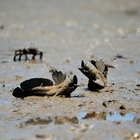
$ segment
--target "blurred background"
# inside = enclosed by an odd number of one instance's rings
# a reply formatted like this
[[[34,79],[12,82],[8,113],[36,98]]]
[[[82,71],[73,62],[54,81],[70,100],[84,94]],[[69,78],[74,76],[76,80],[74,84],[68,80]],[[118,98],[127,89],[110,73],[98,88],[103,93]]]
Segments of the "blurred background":
[[[44,59],[49,61],[53,61],[52,57],[58,60],[61,56],[63,62],[67,55],[71,59],[76,57],[89,59],[94,55],[98,55],[99,58],[103,58],[111,53],[127,52],[127,47],[132,48],[136,46],[140,46],[139,42],[140,30],[140,1],[138,0],[99,0],[78,0],[74,1],[64,0],[22,0],[1,0],[0,9],[0,56],[1,58],[5,57],[5,59],[12,59],[10,55],[6,56],[3,54],[7,53],[12,55],[13,52],[9,52],[9,50],[13,51],[17,49],[21,49],[25,47],[30,46],[31,43],[35,43],[35,47],[39,48],[39,49],[44,51],[45,55]],[[104,51],[103,47],[104,48],[108,49],[112,49],[112,51]]]

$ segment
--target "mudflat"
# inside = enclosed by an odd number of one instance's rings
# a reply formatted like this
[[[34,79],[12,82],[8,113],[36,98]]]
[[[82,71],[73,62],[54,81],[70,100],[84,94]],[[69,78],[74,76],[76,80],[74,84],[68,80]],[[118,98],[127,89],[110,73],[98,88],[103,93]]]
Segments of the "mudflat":
[[[109,0],[105,1],[101,0],[75,0],[77,1],[61,0],[54,1],[46,0],[19,0],[5,0],[0,2],[0,92],[0,139],[7,140],[24,140],[31,139],[54,140],[79,140],[92,139],[101,140],[140,140],[140,23],[140,0],[135,0],[131,1],[125,0]],[[48,70],[52,67],[62,71],[68,75],[72,74],[78,76],[78,83],[79,87],[71,93],[71,98],[49,97],[41,97],[33,96],[22,99],[13,97],[12,93],[15,88],[20,86],[20,83],[31,78],[47,78],[52,79],[51,75]],[[107,78],[107,87],[99,92],[94,92],[87,89],[88,79],[78,70],[82,60],[102,60],[109,66]],[[15,50],[22,49],[32,44],[44,53],[41,61],[37,55],[35,60],[31,60],[31,55],[26,62],[23,55],[20,61],[13,62]]]

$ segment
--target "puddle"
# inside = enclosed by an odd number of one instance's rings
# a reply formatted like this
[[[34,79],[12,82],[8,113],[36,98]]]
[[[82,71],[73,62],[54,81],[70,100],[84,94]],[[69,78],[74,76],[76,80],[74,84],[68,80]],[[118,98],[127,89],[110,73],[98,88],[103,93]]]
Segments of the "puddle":
[[[108,114],[104,112],[95,112],[91,113],[83,112],[79,112],[77,116],[78,120],[85,119],[96,119],[101,120],[116,121],[123,121],[121,122],[126,121],[134,121],[135,117],[134,115],[129,113],[125,114],[121,113],[110,113]]]
[[[106,116],[106,113],[104,112],[94,112],[90,113],[84,112],[80,112],[77,116],[77,117],[79,120],[82,119],[94,119],[92,118],[100,120],[105,120]]]
[[[116,114],[110,115],[112,114],[107,114],[106,119],[106,120],[113,121],[133,121],[135,119],[134,115],[130,114],[120,115],[122,114]]]
[[[94,112],[90,113],[84,112],[80,112],[76,117],[70,118],[66,116],[59,116],[52,118],[48,116],[49,117],[42,118],[38,117],[36,118],[32,118],[28,120],[23,123],[19,124],[22,125],[20,124],[31,125],[46,125],[48,124],[57,125],[55,124],[59,125],[71,123],[74,124],[78,124],[80,120],[85,119],[89,119],[102,120],[113,121],[111,122],[118,121],[122,122],[127,121],[133,121],[137,123],[139,123],[139,119],[135,119],[137,118],[133,115],[128,113],[126,114],[121,113],[119,114],[115,113],[111,113],[107,114],[106,112]]]

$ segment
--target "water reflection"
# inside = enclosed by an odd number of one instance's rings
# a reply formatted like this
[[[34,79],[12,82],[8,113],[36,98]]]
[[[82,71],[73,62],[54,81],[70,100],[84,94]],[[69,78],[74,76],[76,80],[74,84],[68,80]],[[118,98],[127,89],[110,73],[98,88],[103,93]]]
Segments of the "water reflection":
[[[39,125],[54,124],[60,125],[63,124],[72,123],[73,124],[78,123],[78,118],[76,117],[70,118],[66,116],[59,116],[52,118],[48,116],[49,117],[43,118],[38,117],[36,118],[32,118],[28,120],[23,123],[20,123],[20,126],[24,124],[27,125]]]
[[[105,120],[115,122],[116,122],[133,121],[138,124],[139,124],[140,120],[139,122],[140,119],[136,117],[132,114],[128,113],[127,114],[121,113],[115,113],[109,112],[111,113],[101,112],[94,112],[90,113],[84,112],[79,112],[77,115],[77,116],[71,118],[66,116],[59,116],[52,118],[48,116],[49,117],[42,118],[38,117],[36,118],[32,118],[28,120],[23,123],[19,124],[22,125],[20,124],[31,125],[45,125],[49,124],[54,125],[60,125],[69,123],[73,124],[77,124],[82,120],[88,119],[97,120]]]
[[[135,117],[131,114],[127,114],[123,115],[119,114],[115,114],[111,115],[112,114],[107,114],[106,119],[106,120],[113,121],[133,121]]]
[[[85,112],[82,112],[78,113],[77,117],[79,120],[84,119],[96,119],[101,120],[116,121],[132,121],[136,118],[135,117],[133,114],[127,113],[128,114],[120,113],[113,113],[111,112],[107,114],[106,112],[95,112],[89,113]]]

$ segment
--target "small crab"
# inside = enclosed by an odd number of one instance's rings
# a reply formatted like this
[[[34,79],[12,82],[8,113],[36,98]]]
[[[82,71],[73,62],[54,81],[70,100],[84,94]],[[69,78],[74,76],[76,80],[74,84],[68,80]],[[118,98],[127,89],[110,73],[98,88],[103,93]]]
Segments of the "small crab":
[[[108,66],[104,64],[104,62],[102,60],[98,61],[90,60],[92,61],[85,61],[87,62],[83,61],[81,63],[81,68],[78,69],[89,79],[88,86],[89,89],[95,91],[97,91],[103,88],[107,85],[107,78]]]
[[[55,70],[57,69],[52,69],[52,77],[55,83],[54,85],[50,79],[40,78],[34,78],[24,81],[20,84],[20,89],[19,87],[15,88],[13,92],[13,96],[19,98],[24,98],[24,97],[36,95],[37,96],[61,96],[70,97],[72,91],[73,92],[78,86],[77,84],[78,80],[76,75],[72,76],[66,77],[67,76],[60,71]]]
[[[32,56],[33,54],[32,59],[36,59],[35,58],[36,55],[40,55],[40,61],[42,58],[43,54],[44,53],[40,51],[36,48],[24,48],[23,50],[19,49],[21,50],[16,50],[15,52],[14,61],[16,61],[16,57],[19,56],[18,60],[20,61],[23,54],[24,56],[25,54],[25,60],[27,60],[28,59],[27,54],[32,54]]]

